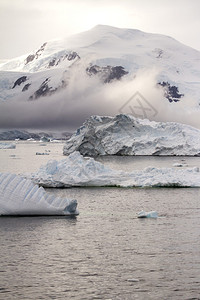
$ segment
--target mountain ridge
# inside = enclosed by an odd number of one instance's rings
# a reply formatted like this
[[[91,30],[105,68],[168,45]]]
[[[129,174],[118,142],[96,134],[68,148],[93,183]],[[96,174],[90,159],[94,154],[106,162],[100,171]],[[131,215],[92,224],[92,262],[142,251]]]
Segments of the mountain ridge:
[[[21,101],[42,101],[42,99],[56,95],[62,90],[67,90],[71,81],[76,80],[70,87],[71,90],[76,90],[84,75],[93,84],[92,78],[99,80],[100,84],[111,84],[119,80],[134,80],[140,71],[156,68],[158,73],[156,78],[157,84],[156,88],[162,89],[162,95],[161,100],[166,99],[170,102],[179,102],[186,96],[194,101],[194,109],[199,109],[200,101],[199,97],[200,81],[200,52],[197,50],[183,44],[168,36],[152,33],[147,33],[136,29],[120,28],[104,25],[98,25],[89,30],[63,39],[46,42],[42,44],[39,48],[30,53],[0,64],[0,102]]]

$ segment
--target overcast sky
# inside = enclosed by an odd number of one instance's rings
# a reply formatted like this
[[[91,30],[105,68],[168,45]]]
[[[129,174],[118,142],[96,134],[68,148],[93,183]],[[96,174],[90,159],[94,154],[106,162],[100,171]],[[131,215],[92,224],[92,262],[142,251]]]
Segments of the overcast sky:
[[[148,32],[159,33],[169,35],[188,45],[200,50],[200,20],[199,16],[200,8],[200,0],[122,0],[0,0],[0,59],[15,57],[32,51],[46,41],[66,36],[89,29],[98,24],[102,24],[125,28],[133,28],[142,30]]]

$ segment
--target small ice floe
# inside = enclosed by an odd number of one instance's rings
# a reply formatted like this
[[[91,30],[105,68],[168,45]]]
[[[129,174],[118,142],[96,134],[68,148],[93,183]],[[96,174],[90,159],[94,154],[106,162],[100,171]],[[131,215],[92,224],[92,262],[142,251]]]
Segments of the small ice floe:
[[[139,279],[133,278],[131,278],[126,280],[129,282],[139,282]]]
[[[138,214],[137,212],[138,218],[158,218],[158,215],[156,211],[154,211],[146,212],[142,210],[142,212],[141,210]]]
[[[36,155],[49,155],[49,153],[47,152],[42,152],[44,153],[38,152],[36,152]]]
[[[181,162],[179,163],[175,163],[174,162],[173,167],[188,167],[187,163]]]
[[[45,136],[43,136],[42,138],[41,136],[40,142],[50,142],[50,138]]]
[[[59,140],[53,139],[51,140],[50,141],[50,142],[55,143],[61,143],[63,141]]]

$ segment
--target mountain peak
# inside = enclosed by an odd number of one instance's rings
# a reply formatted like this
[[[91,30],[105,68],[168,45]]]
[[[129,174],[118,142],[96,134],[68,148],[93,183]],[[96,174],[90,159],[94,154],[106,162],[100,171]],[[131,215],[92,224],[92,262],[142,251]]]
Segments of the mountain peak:
[[[125,35],[124,36],[128,35],[127,34],[127,32],[132,33],[141,33],[145,34],[145,32],[143,32],[137,29],[122,28],[116,27],[109,25],[99,24],[95,26],[89,31],[95,31],[99,32],[98,31],[102,33],[111,33],[121,36]]]
[[[175,40],[164,35],[148,33],[135,29],[119,28],[108,25],[99,24],[89,30],[64,39],[44,43],[33,52],[21,57],[16,58],[0,64],[0,101],[9,101],[12,99],[21,99],[31,101],[39,100],[42,97],[50,97],[63,89],[69,89],[70,83],[75,91],[79,85],[84,90],[80,93],[85,93],[82,83],[84,76],[86,76],[86,82],[91,85],[96,81],[103,89],[102,84],[109,84],[116,80],[121,80],[122,76],[124,81],[137,80],[139,71],[146,76],[144,73],[155,68],[157,72],[152,83],[154,89],[157,83],[157,89],[163,91],[163,98],[167,99],[171,102],[184,102],[184,95],[194,100],[195,108],[199,107],[200,71],[200,52],[182,44]],[[145,83],[137,88],[145,97]],[[162,91],[159,95],[162,102]],[[93,78],[96,80],[89,80]]]

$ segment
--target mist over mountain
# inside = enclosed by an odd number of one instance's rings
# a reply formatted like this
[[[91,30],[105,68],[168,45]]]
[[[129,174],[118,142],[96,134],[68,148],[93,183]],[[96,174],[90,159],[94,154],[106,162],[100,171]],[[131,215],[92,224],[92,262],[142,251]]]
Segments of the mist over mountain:
[[[200,127],[199,119],[200,105],[199,91],[200,85],[200,52],[182,44],[170,37],[162,35],[146,33],[138,30],[130,29],[123,29],[102,25],[98,25],[88,31],[60,40],[45,42],[33,52],[11,60],[5,61],[0,64],[0,128],[53,128],[72,129],[81,125],[85,119],[92,115],[113,115],[121,113],[129,113],[136,117],[159,121],[175,121]]]

